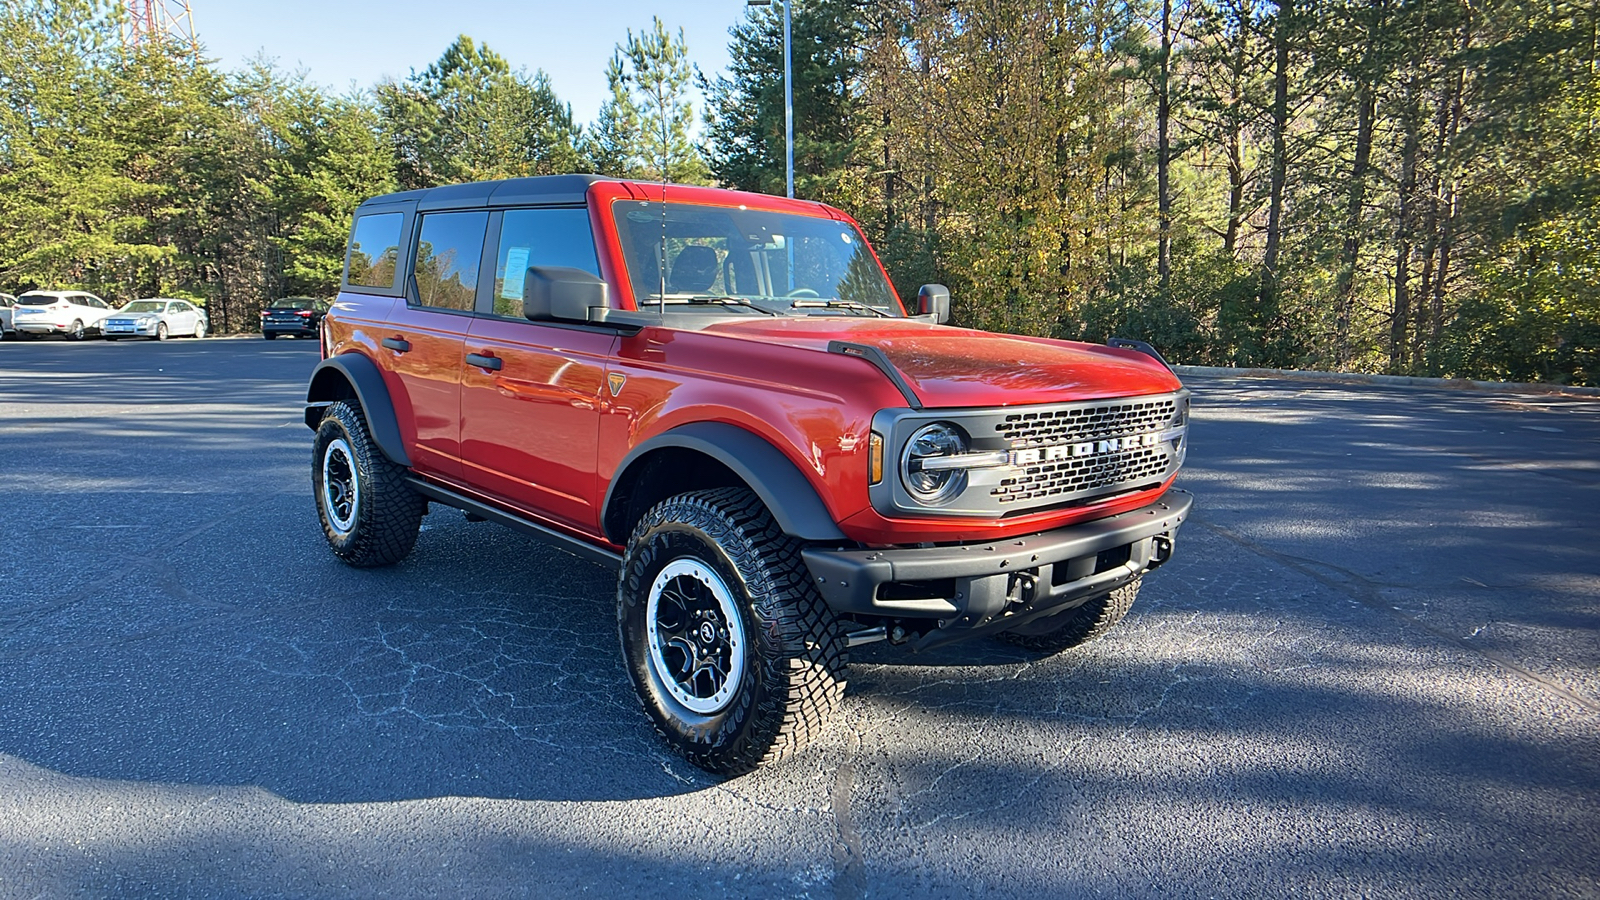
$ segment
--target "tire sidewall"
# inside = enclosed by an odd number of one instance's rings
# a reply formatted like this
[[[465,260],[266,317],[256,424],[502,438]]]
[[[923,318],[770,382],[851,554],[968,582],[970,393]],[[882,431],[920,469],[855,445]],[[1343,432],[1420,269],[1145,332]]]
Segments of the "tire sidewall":
[[[619,624],[626,665],[639,690],[645,709],[659,730],[691,758],[714,759],[756,737],[757,711],[766,697],[767,667],[773,657],[768,636],[756,618],[746,576],[714,537],[698,526],[680,521],[655,524],[634,536],[619,579]],[[649,593],[657,575],[671,562],[689,557],[707,566],[724,583],[741,618],[743,667],[739,683],[726,705],[712,714],[695,713],[667,693],[651,663],[647,616]]]
[[[313,486],[319,520],[330,547],[340,555],[353,549],[360,539],[370,505],[371,478],[367,463],[356,449],[358,445],[350,430],[338,413],[325,416],[317,431],[314,445]],[[324,484],[324,469],[328,447],[338,440],[342,440],[347,450],[353,476],[357,483],[358,493],[350,530],[342,533],[334,527],[326,504]]]

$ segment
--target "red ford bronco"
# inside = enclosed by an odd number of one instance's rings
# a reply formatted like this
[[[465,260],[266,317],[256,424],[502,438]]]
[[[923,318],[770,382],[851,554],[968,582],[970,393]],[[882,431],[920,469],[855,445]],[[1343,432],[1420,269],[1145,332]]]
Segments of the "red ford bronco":
[[[733,775],[794,753],[823,728],[844,691],[847,648],[881,639],[919,649],[990,633],[1040,652],[1056,652],[1101,635],[1127,613],[1145,572],[1167,561],[1192,498],[1170,487],[1185,456],[1189,395],[1153,349],[1134,341],[1108,347],[950,328],[948,290],[927,284],[909,315],[854,221],[828,205],[717,189],[642,183],[569,175],[459,185],[373,197],[355,212],[341,294],[323,322],[323,355],[310,380],[305,421],[315,432],[312,486],[331,550],[354,567],[393,564],[411,552],[430,502],[518,528],[619,570],[617,605],[622,652],[645,711],[668,741],[695,765]]]

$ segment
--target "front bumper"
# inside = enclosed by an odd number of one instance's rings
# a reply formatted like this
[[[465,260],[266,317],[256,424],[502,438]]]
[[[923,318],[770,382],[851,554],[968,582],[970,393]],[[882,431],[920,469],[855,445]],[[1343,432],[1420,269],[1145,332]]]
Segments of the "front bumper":
[[[102,326],[103,333],[111,337],[128,336],[153,337],[157,335],[159,323],[153,323],[147,326],[131,323],[106,321]]]
[[[1169,489],[1157,502],[1128,512],[1051,531],[999,541],[938,547],[871,550],[803,549],[803,559],[821,595],[835,612],[845,615],[936,621],[938,625],[915,642],[919,649],[1011,627],[1067,609],[1130,582],[1169,559],[1179,525],[1188,517],[1194,499],[1187,492]]]
[[[319,327],[315,324],[285,323],[268,322],[262,324],[262,332],[265,334],[269,333],[277,335],[292,335],[304,337],[317,336]]]

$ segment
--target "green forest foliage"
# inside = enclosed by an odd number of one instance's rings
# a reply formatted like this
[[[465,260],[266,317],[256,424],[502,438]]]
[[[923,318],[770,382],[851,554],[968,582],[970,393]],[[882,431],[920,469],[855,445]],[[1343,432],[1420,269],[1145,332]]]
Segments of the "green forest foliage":
[[[796,194],[839,206],[863,222],[903,297],[933,280],[951,285],[958,323],[1024,333],[1100,341],[1113,334],[1150,340],[1177,361],[1600,384],[1600,5],[1554,0],[798,0],[793,3]],[[626,37],[595,69],[612,93],[595,124],[581,128],[542,72],[517,71],[488,46],[463,36],[421,72],[341,97],[263,62],[229,73],[172,45],[122,46],[118,7],[96,0],[0,0],[0,290],[82,286],[118,302],[159,293],[205,301],[219,330],[249,329],[264,301],[286,294],[330,295],[336,288],[350,213],[362,198],[387,191],[487,178],[579,171],[783,192],[782,7],[749,8],[731,31],[729,74],[700,82],[705,108],[694,105],[684,37],[658,20]]]

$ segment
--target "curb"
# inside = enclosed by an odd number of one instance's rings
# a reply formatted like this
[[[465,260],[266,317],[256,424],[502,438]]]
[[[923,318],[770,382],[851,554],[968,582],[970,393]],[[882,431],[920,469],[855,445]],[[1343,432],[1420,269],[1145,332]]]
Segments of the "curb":
[[[1271,378],[1340,383],[1366,384],[1511,393],[1522,393],[1600,398],[1600,388],[1539,383],[1518,383],[1423,377],[1258,368],[1238,368],[1174,365],[1172,370],[1181,376],[1186,375]]]

